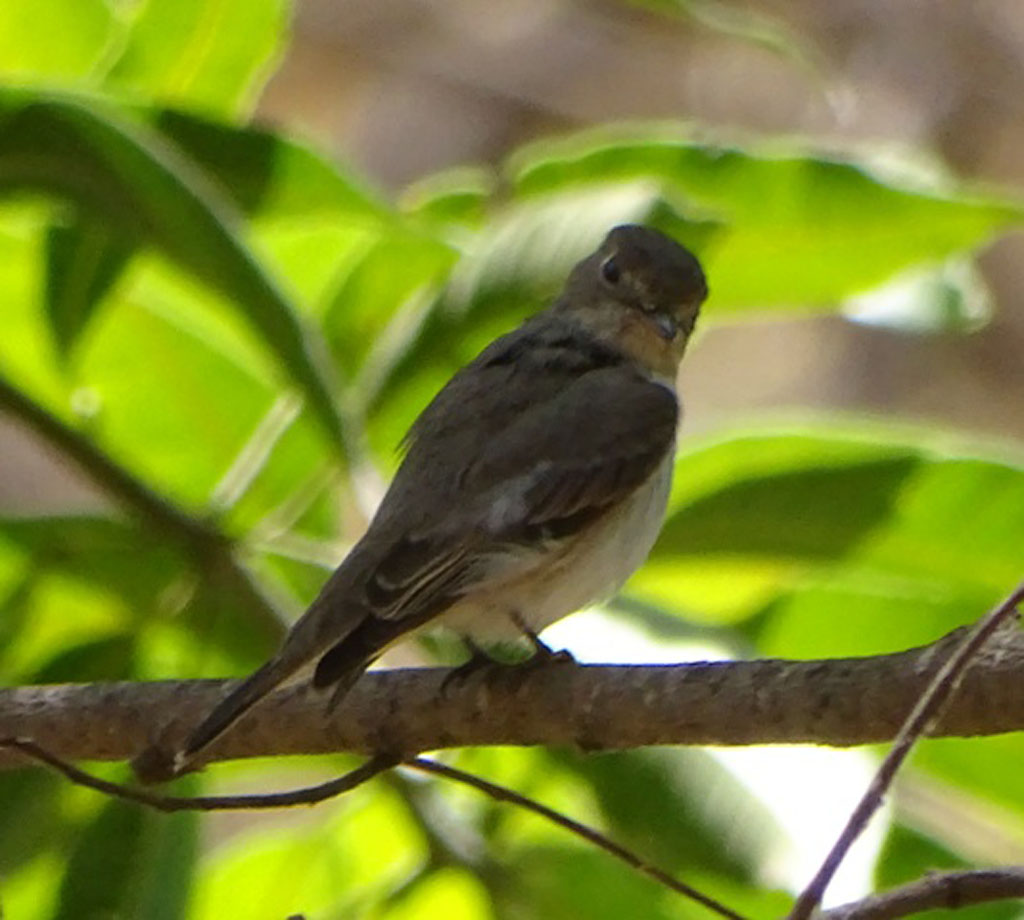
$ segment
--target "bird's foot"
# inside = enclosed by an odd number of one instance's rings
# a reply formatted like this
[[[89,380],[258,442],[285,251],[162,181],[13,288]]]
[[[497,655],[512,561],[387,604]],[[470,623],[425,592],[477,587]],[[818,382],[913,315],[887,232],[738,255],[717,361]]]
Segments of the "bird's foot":
[[[575,664],[576,660],[570,651],[566,649],[555,651],[541,639],[537,633],[528,626],[524,618],[517,611],[511,611],[510,616],[517,629],[528,639],[534,650],[534,654],[527,662],[534,667],[545,666],[551,664]]]
[[[555,664],[577,664],[576,660],[572,653],[567,649],[554,650],[533,631],[524,628],[524,633],[533,647],[534,654],[519,666],[528,665],[535,667],[540,667]]]
[[[493,669],[513,667],[514,666],[497,660],[488,655],[481,647],[468,638],[463,638],[464,643],[470,652],[470,657],[463,663],[451,669],[442,681],[441,688],[442,695],[446,695],[453,686],[463,683],[472,676],[489,671]]]
[[[470,658],[462,664],[452,669],[443,679],[440,691],[445,694],[456,685],[464,682],[468,679],[477,675],[483,675],[485,679],[492,677],[499,679],[523,677],[536,670],[552,665],[577,664],[574,656],[567,650],[554,650],[549,646],[534,632],[517,620],[517,625],[529,641],[533,649],[533,654],[528,657],[512,661],[508,661],[493,657],[468,637],[464,637],[463,641],[471,654]]]

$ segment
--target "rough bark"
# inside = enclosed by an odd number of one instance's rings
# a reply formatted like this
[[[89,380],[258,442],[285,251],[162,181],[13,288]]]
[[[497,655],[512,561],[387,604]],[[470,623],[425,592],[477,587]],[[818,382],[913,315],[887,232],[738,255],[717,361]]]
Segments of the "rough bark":
[[[330,718],[325,715],[325,700],[306,687],[289,688],[271,696],[210,750],[208,760],[342,751],[404,754],[467,745],[561,745],[593,750],[659,745],[745,745],[759,743],[811,743],[844,746],[891,740],[938,665],[965,634],[960,629],[933,644],[896,654],[857,658],[804,661],[768,660],[649,666],[552,665],[533,669],[487,672],[441,688],[447,669],[382,670],[367,674]],[[59,756],[69,759],[129,760],[155,741],[172,748],[225,691],[228,681],[196,680],[17,687],[0,690],[0,737],[27,737]],[[935,735],[973,736],[1024,729],[1024,639],[1015,627],[999,633],[967,673],[956,696],[933,731]],[[18,760],[11,752],[0,754],[0,765]]]

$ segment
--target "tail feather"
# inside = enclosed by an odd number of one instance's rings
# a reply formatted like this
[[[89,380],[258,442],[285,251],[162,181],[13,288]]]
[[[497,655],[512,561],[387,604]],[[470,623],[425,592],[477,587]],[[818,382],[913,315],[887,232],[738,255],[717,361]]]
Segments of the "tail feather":
[[[328,581],[305,614],[292,628],[277,655],[241,682],[193,729],[175,759],[175,768],[179,771],[229,729],[263,698],[309,664],[320,658],[312,684],[319,690],[330,684],[337,684],[330,706],[334,707],[371,661],[380,653],[387,641],[400,631],[393,623],[380,635],[362,607],[337,601],[347,593],[344,564]]]
[[[180,768],[215,741],[262,699],[279,686],[300,668],[302,663],[275,657],[262,666],[232,690],[191,732],[176,759],[176,766]]]

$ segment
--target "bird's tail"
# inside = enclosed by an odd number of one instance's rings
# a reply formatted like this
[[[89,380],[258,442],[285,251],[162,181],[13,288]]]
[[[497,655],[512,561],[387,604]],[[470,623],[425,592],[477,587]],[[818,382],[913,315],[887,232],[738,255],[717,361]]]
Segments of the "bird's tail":
[[[338,596],[344,597],[347,590],[344,563],[328,581],[307,611],[291,629],[278,653],[265,664],[235,686],[189,734],[183,746],[174,758],[174,770],[179,771],[229,729],[262,699],[312,662],[324,656],[332,662],[338,654],[336,649],[347,647],[346,639],[352,632],[363,633],[358,628],[366,617],[362,608],[339,602]],[[350,688],[370,660],[363,661],[362,642],[357,640],[354,656],[355,674],[345,667],[330,681],[344,680]]]
[[[256,704],[301,668],[303,661],[277,656],[269,661],[240,683],[223,699],[213,709],[190,733],[180,751],[175,758],[175,769],[180,770],[231,727]]]

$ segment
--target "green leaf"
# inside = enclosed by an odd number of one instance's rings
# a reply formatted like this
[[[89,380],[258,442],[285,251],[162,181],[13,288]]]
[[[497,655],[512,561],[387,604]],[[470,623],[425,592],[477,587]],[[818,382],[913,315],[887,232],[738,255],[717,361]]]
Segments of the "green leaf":
[[[847,600],[863,611],[884,609],[886,598],[912,609],[918,602],[937,615],[930,623],[944,627],[975,617],[1020,578],[1019,546],[1024,539],[1024,468],[990,459],[961,459],[961,445],[933,432],[909,432],[865,424],[861,429],[795,430],[787,434],[742,435],[688,452],[677,463],[669,514],[649,564],[630,581],[629,589],[640,596],[698,618],[739,619],[764,609],[791,610],[798,597],[789,592],[822,589],[834,598],[799,601],[809,609],[819,602],[839,615]]]
[[[496,914],[501,917],[571,917],[575,920],[619,920],[627,916],[649,920],[689,920],[704,915],[705,910],[618,862],[607,854],[581,845],[541,845],[522,848],[507,856],[508,870],[513,882],[496,888]],[[683,881],[748,916],[784,916],[791,905],[787,897],[771,890],[750,888],[691,867],[682,876]]]
[[[253,216],[291,216],[304,218],[321,213],[345,217],[348,222],[374,225],[391,217],[388,207],[367,188],[363,181],[343,172],[338,165],[329,161],[309,147],[273,132],[246,126],[232,126],[188,112],[164,109],[150,113],[154,127],[196,165],[216,181],[242,211]]]
[[[536,197],[615,182],[647,180],[691,214],[707,214],[724,225],[704,259],[710,280],[712,310],[726,312],[754,308],[831,307],[848,296],[871,289],[911,265],[943,260],[952,254],[980,246],[1001,229],[1022,222],[1024,211],[1009,200],[979,197],[966,190],[887,177],[866,161],[844,161],[794,150],[716,145],[692,140],[692,132],[683,126],[626,127],[585,132],[557,142],[539,142],[516,155],[508,170],[518,195]]]
[[[170,3],[159,0],[141,0],[122,52],[106,78],[108,87],[119,92],[129,91],[141,98],[222,115],[236,114],[250,107],[283,49],[286,23],[290,4],[285,0],[176,0]]]
[[[188,294],[167,283],[160,286],[136,275],[117,299],[107,305],[75,363],[76,383],[91,396],[90,434],[108,454],[137,477],[188,508],[204,509],[216,484],[274,400],[275,388],[257,362],[234,348],[229,331],[201,322],[201,303],[174,309]],[[316,444],[320,452],[330,449],[321,437]]]
[[[752,8],[739,8],[719,0],[629,0],[630,4],[655,12],[687,19],[726,38],[755,45],[782,56],[806,68],[811,76],[820,76],[813,56],[806,43],[807,39],[785,25],[783,21]]]
[[[858,558],[867,565],[937,583],[975,587],[990,604],[1006,593],[1020,580],[1023,567],[1020,548],[1024,543],[1024,465],[973,458],[970,448],[961,452],[954,449],[945,454],[932,454],[903,492],[889,524],[865,545]]]
[[[616,862],[607,854],[579,845],[539,845],[517,851],[508,861],[510,874],[518,883],[501,887],[496,894],[497,916],[534,917],[571,917],[575,920],[620,920],[624,917],[642,917],[646,920],[669,920],[687,915],[678,910],[672,900],[678,896]]]
[[[57,349],[64,357],[69,353],[102,299],[116,280],[133,252],[133,246],[102,222],[83,220],[67,224],[53,224],[47,235],[45,306]]]
[[[68,398],[66,377],[55,358],[54,337],[45,312],[40,307],[41,269],[45,256],[44,241],[49,222],[49,209],[36,202],[30,203],[20,202],[4,206],[0,229],[0,297],[3,303],[4,334],[0,338],[0,363],[6,376],[15,380],[36,399],[62,415],[67,414]]]
[[[99,516],[54,515],[40,518],[0,518],[0,537],[16,545],[34,558],[37,567],[58,571],[108,589],[124,598],[125,602],[142,610],[152,607],[156,602],[155,591],[172,578],[181,562],[180,554],[159,535],[133,523]],[[124,565],[127,558],[135,559],[136,565]]]
[[[477,227],[483,222],[490,199],[496,194],[496,178],[490,171],[479,168],[458,167],[430,175],[410,185],[402,192],[401,203],[403,209],[432,222]]]
[[[885,654],[930,643],[953,629],[979,618],[986,609],[987,599],[983,593],[909,578],[887,578],[841,568],[836,572],[800,583],[792,590],[783,594],[758,613],[759,624],[758,653],[766,656],[805,659]]]
[[[426,860],[425,843],[400,802],[376,784],[357,790],[338,805],[323,805],[317,812],[320,819],[275,826],[263,821],[215,850],[205,864],[197,885],[189,920],[222,920],[226,917],[251,917],[286,918],[297,914],[309,917],[353,917],[366,915],[368,905],[381,903],[391,890],[409,878]]]
[[[0,82],[54,85],[90,82],[93,71],[117,31],[110,5],[102,0],[4,0],[3,14],[0,18]]]
[[[0,539],[20,548],[35,566],[30,595],[20,599],[26,624],[5,651],[4,671],[35,682],[165,676],[169,671],[182,669],[212,674],[251,668],[266,657],[280,639],[281,624],[258,617],[234,580],[217,568],[209,569],[154,529],[114,519],[70,516],[29,519],[0,519]]]
[[[373,226],[392,217],[383,204],[374,199],[366,189],[310,149],[272,133],[251,128],[229,126],[190,114],[166,109],[147,113],[156,129],[211,178],[242,212],[263,219],[300,218],[307,229],[314,215],[327,215],[336,231],[341,217],[347,227]],[[46,305],[58,348],[64,355],[69,351],[125,265],[134,248],[127,238],[102,222],[86,219],[53,226],[48,235]],[[284,272],[299,289],[310,272],[311,255],[309,241],[302,241],[303,258]],[[341,247],[334,238],[328,240],[330,272],[335,268]]]
[[[615,840],[632,848],[654,863],[672,871],[700,870],[751,884],[758,876],[766,856],[780,840],[769,813],[722,767],[706,753],[698,750],[651,750],[583,756],[565,753],[555,754],[557,764],[572,770],[593,789]]]
[[[968,744],[961,739],[924,739],[919,745],[914,757],[914,766],[950,785],[953,790],[960,790],[993,807],[1000,824],[1004,822],[1016,832],[1013,839],[1020,840],[1024,835],[1024,787],[1020,782],[1019,766],[1024,760],[1024,732],[1016,732],[990,737],[972,738]]]
[[[233,300],[304,393],[335,445],[342,443],[341,425],[320,351],[281,286],[267,274],[241,237],[239,216],[220,192],[199,172],[158,136],[143,130],[110,111],[71,97],[12,91],[0,93],[0,194],[31,189],[68,198],[130,239],[154,244],[205,282]]]
[[[870,456],[852,457],[842,462],[817,451],[812,439],[802,439],[805,451],[799,465],[786,468],[773,453],[773,439],[738,438],[695,457],[684,458],[677,464],[676,477],[682,484],[654,552],[656,556],[712,554],[744,555],[792,560],[832,559],[844,554],[889,517],[901,488],[922,462],[915,451],[879,445]],[[722,477],[718,488],[699,494],[700,469],[716,465]],[[748,470],[744,475],[729,479],[727,471],[756,457],[761,471]]]
[[[129,634],[120,634],[85,642],[79,645],[62,648],[32,676],[31,682],[45,684],[53,683],[131,680],[136,676],[134,666],[135,637]]]
[[[903,272],[881,287],[847,301],[844,310],[846,316],[856,321],[874,325],[882,325],[918,333],[947,331],[964,332],[975,330],[986,322],[993,312],[992,298],[983,278],[971,260],[960,257],[954,257],[937,266],[932,265]]]
[[[417,880],[397,901],[393,900],[376,915],[385,920],[434,920],[441,915],[448,920],[491,920],[494,916],[486,889],[476,874],[466,870],[453,867],[446,867],[428,873]]]
[[[426,235],[389,232],[368,239],[338,284],[328,304],[323,320],[324,329],[339,365],[349,377],[361,371],[361,378],[355,387],[356,395],[361,398],[376,388],[376,381],[390,373],[394,360],[403,358],[405,345],[417,332],[418,315],[431,303],[456,259],[451,248]]]
[[[165,815],[143,809],[134,804],[115,800],[107,803],[77,839],[62,880],[54,920],[104,920],[109,917],[144,917],[154,920],[176,920],[183,917],[198,849],[198,819],[196,814],[187,812]]]
[[[6,879],[43,851],[53,849],[67,839],[69,821],[61,808],[62,781],[56,774],[36,768],[4,771],[0,776],[0,813],[5,816],[0,825],[0,871]]]

